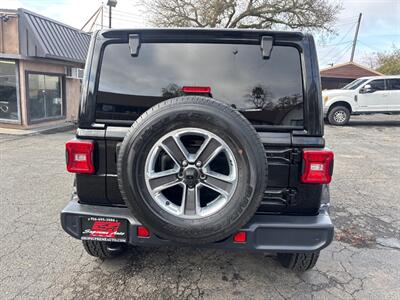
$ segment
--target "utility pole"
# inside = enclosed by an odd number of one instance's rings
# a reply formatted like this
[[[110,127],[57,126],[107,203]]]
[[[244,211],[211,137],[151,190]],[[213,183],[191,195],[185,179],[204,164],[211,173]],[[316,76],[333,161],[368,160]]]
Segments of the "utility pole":
[[[108,0],[107,3],[107,4],[109,7],[109,28],[111,28],[112,16],[112,7],[115,7],[117,4],[117,0]]]
[[[104,5],[102,1],[101,10],[101,29],[103,29],[103,22],[104,16],[103,18],[104,12],[103,13],[104,10]]]
[[[352,48],[350,62],[353,62],[355,50],[357,41],[358,35],[359,30],[362,16],[362,13],[360,13],[358,19],[356,30],[352,46]]]
[[[111,28],[112,24],[111,26],[112,22],[112,6],[109,6],[109,28]]]

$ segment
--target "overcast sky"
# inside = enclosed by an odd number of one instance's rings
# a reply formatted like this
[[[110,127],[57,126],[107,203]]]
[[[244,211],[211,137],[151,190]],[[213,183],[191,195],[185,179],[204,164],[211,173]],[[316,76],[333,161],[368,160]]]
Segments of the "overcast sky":
[[[331,63],[340,63],[348,61],[350,57],[351,45],[355,30],[357,20],[359,12],[363,14],[355,57],[356,62],[367,64],[373,52],[390,50],[393,45],[400,47],[400,0],[342,0],[343,9],[339,15],[335,27],[337,34],[326,39],[322,39],[317,36],[317,43],[320,65],[321,69]],[[102,3],[102,0],[1,0],[0,8],[17,8],[22,7],[78,28],[80,29]],[[145,14],[138,4],[141,0],[118,0],[117,6],[113,11],[113,28],[147,27]],[[104,9],[104,26],[108,25],[108,10]],[[101,21],[100,17],[97,21],[99,28]]]

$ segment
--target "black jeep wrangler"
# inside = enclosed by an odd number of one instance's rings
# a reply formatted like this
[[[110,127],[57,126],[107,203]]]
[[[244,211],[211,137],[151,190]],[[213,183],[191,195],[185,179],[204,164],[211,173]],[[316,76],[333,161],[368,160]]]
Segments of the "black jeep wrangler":
[[[332,241],[334,229],[328,213],[329,203],[328,185],[333,171],[333,153],[324,148],[322,99],[316,51],[312,35],[295,32],[277,32],[257,30],[159,29],[99,31],[93,35],[86,64],[76,138],[66,143],[67,171],[77,174],[71,200],[61,213],[61,221],[64,231],[83,242],[83,246],[90,255],[106,259],[121,254],[129,244],[134,246],[163,245],[187,245],[228,249],[256,250],[277,253],[278,260],[286,267],[298,271],[306,271],[314,266],[321,250]]]

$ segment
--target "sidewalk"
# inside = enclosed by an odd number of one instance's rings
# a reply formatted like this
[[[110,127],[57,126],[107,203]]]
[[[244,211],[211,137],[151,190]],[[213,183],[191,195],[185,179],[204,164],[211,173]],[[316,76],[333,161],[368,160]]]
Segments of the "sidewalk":
[[[74,129],[76,126],[75,124],[70,122],[66,122],[66,123],[48,126],[39,127],[31,129],[19,129],[1,128],[0,126],[0,135],[26,136],[42,133],[50,133],[55,132],[66,131]]]

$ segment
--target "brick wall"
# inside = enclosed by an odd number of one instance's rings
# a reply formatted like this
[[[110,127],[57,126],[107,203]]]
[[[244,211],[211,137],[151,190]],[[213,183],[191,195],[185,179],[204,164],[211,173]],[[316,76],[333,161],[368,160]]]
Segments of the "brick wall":
[[[15,54],[19,54],[18,30],[18,18],[16,14],[8,13],[0,11],[0,15],[4,14],[8,16],[8,20],[6,21],[3,19],[0,20],[0,53]]]

